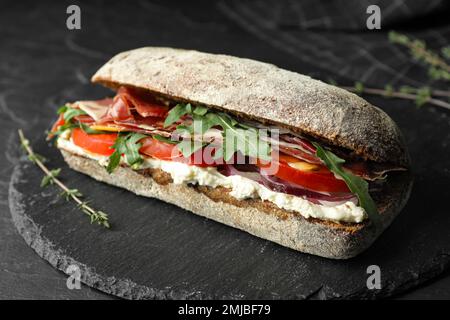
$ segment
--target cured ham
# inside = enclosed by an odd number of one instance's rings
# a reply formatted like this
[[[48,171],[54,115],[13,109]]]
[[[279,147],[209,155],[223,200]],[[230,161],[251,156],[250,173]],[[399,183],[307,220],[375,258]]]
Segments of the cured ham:
[[[101,121],[102,119],[106,117],[109,108],[112,104],[114,99],[110,98],[106,98],[104,99],[92,101],[78,101],[72,104],[72,107],[78,108],[82,110],[97,122]]]
[[[167,115],[169,108],[155,100],[151,95],[132,88],[120,87],[115,97],[92,101],[77,101],[71,106],[83,110],[87,114],[75,117],[76,121],[91,125],[93,129],[118,132],[131,131],[152,135],[156,134],[177,140],[186,137],[175,132],[176,124],[164,128],[164,120]],[[307,139],[287,132],[282,132],[277,140],[268,136],[263,138],[271,144],[274,150],[312,164],[322,164],[322,160],[315,155],[316,149]],[[349,162],[344,165],[345,169],[358,176],[371,181],[384,179],[386,172],[402,169],[386,167],[381,168],[362,162]],[[194,134],[191,139],[208,143],[220,143],[222,139],[222,134],[220,130],[212,128],[202,135]],[[180,119],[185,125],[189,125],[192,119],[185,116]],[[263,126],[259,124],[260,128],[270,128]]]
[[[120,87],[117,93],[117,96],[121,97],[127,104],[130,109],[134,108],[139,115],[143,117],[154,117],[165,118],[168,112],[169,108],[161,105],[153,101],[152,97],[148,95],[128,87]]]

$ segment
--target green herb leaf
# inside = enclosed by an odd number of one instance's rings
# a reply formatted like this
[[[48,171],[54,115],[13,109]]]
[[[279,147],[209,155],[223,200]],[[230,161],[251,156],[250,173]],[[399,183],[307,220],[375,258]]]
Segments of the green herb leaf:
[[[182,116],[188,113],[188,107],[186,106],[190,106],[190,104],[186,105],[182,104],[178,104],[170,110],[164,122],[164,127],[167,127],[179,120]]]
[[[86,114],[83,110],[79,109],[74,109],[66,106],[62,106],[58,111],[58,113],[64,113],[64,119],[66,123],[60,126],[57,131],[50,133],[50,137],[52,138],[56,137],[60,135],[67,130],[70,129],[70,130],[78,127],[88,134],[100,134],[105,132],[103,131],[95,130],[90,128],[87,124],[83,123],[75,123],[71,120],[76,116]]]
[[[74,123],[68,122],[70,123],[65,123],[65,124],[60,126],[57,131],[51,133],[51,138],[54,138],[60,135],[64,132],[69,129],[72,129],[78,127],[78,125]]]
[[[385,90],[384,95],[387,97],[391,97],[394,91],[393,86],[389,84],[387,84],[384,89]]]
[[[46,175],[42,178],[40,186],[43,187],[47,186],[53,182],[51,181],[53,181],[51,176]]]
[[[97,134],[106,133],[103,131],[101,131],[90,128],[89,126],[83,123],[79,123],[79,126],[85,133],[90,134]]]
[[[36,164],[39,160],[42,163],[44,163],[48,161],[45,157],[39,154],[35,153],[28,155],[28,159],[32,162]]]
[[[108,219],[108,214],[107,214],[104,212],[99,210],[92,214],[91,217],[91,223],[97,223],[98,225],[102,225],[107,228],[110,228],[110,225]]]
[[[65,198],[66,201],[68,201],[74,196],[79,198],[83,197],[82,193],[77,189],[68,189],[67,191],[63,190],[65,191],[61,192],[60,196]]]
[[[243,155],[268,160],[270,159],[270,144],[259,139],[257,130],[245,124],[241,124],[237,120],[225,113],[217,113],[200,106],[194,107],[189,104],[186,105],[178,104],[169,113],[164,125],[168,126],[179,120],[184,114],[191,114],[193,121],[190,125],[181,124],[177,126],[175,133],[184,137],[184,140],[177,144],[184,156],[188,156],[205,145],[201,143],[195,143],[190,142],[189,137],[193,134],[203,134],[213,127],[220,126],[223,130],[222,134],[223,138],[223,150],[215,153],[216,157],[222,154],[225,160],[230,160],[236,152],[240,151]]]
[[[410,40],[409,39],[406,35],[401,34],[394,31],[390,31],[388,34],[389,41],[393,43],[396,43],[404,45],[408,44]]]
[[[108,173],[112,173],[117,167],[120,163],[121,155],[124,154],[126,163],[136,169],[141,162],[142,164],[143,158],[138,152],[142,145],[139,141],[143,138],[148,136],[143,134],[132,132],[125,135],[119,134],[112,148],[116,150],[113,153],[109,158],[109,162],[106,168]]]
[[[155,139],[159,141],[171,144],[177,144],[178,142],[173,140],[170,138],[155,134],[155,135],[151,136]]]
[[[221,113],[217,114],[213,114],[209,120],[211,126],[217,125],[222,127],[224,140],[223,143],[223,152],[225,161],[229,161],[238,150],[244,155],[265,160],[270,160],[270,151],[271,149],[269,143],[259,139],[258,131],[254,128],[250,129],[245,129],[239,128],[239,124],[236,120],[225,114]]]
[[[441,51],[444,57],[443,58],[437,53],[427,48],[426,43],[422,40],[416,39],[412,39],[405,35],[394,32],[389,32],[389,40],[394,43],[400,44],[408,48],[411,55],[414,59],[423,62],[429,66],[428,72],[430,77],[435,80],[441,80],[450,81],[450,66],[445,59],[450,57],[450,51],[449,47],[444,47]],[[418,104],[422,103],[421,99]]]
[[[177,135],[189,135],[193,133],[193,126],[189,126],[181,124],[177,126],[175,131],[173,133]]]
[[[429,100],[431,96],[431,92],[429,88],[427,87],[422,87],[418,89],[416,95],[416,99],[415,101],[417,106],[419,107],[423,105]]]
[[[446,59],[450,59],[450,46],[445,46],[447,47],[443,47],[441,50],[442,54]]]
[[[408,86],[402,86],[400,87],[400,91],[401,93],[414,94],[416,91],[416,89],[412,87]]]
[[[353,193],[358,197],[360,206],[364,208],[370,219],[376,225],[380,223],[380,217],[374,201],[371,197],[368,190],[368,183],[360,177],[356,176],[349,172],[344,170],[342,166],[345,162],[345,160],[341,159],[331,152],[322,148],[319,144],[312,142],[316,149],[316,154],[333,173],[343,179],[352,193]]]
[[[121,153],[120,153],[116,150],[110,155],[108,164],[106,168],[107,172],[111,174],[115,169],[116,168],[119,166],[121,158]]]
[[[338,86],[338,84],[336,80],[330,77],[329,77],[327,82],[329,82],[327,83],[334,86]]]
[[[68,107],[65,111],[63,116],[65,121],[65,122],[69,122],[75,117],[81,115],[85,115],[86,113],[86,112],[80,109],[76,109]]]
[[[125,148],[124,152],[126,161],[130,165],[140,164],[143,160],[143,159],[139,153],[139,149],[143,146],[139,142],[141,139],[146,137],[146,135],[138,133],[129,133],[125,138]]]
[[[61,170],[62,169],[58,168],[56,169],[50,170],[50,173],[46,175],[42,178],[40,186],[43,187],[47,186],[54,183],[54,178],[56,177],[60,174]]]
[[[59,109],[58,107],[57,114],[62,114],[66,112],[68,108],[68,106],[66,105],[61,106]]]
[[[205,115],[208,111],[208,108],[200,106],[198,106],[194,109],[193,114],[201,116]]]
[[[87,201],[83,202],[79,199],[83,195],[76,189],[71,189],[62,182],[56,177],[61,173],[61,169],[55,169],[51,170],[46,167],[39,158],[39,155],[34,152],[31,147],[28,139],[26,139],[21,129],[18,130],[21,145],[25,150],[30,159],[33,159],[33,162],[37,163],[39,168],[44,171],[45,175],[41,182],[41,186],[44,187],[50,184],[56,184],[64,191],[60,194],[68,200],[73,199],[83,211],[85,213],[91,218],[91,221],[95,221],[100,224],[108,228],[110,227],[107,214],[101,211],[98,211],[89,206]]]
[[[214,119],[214,113],[209,113],[204,116],[194,115],[193,116],[193,122],[191,126],[191,128],[188,128],[191,133],[203,134],[205,133],[214,126],[218,124],[217,123],[216,119]]]
[[[356,93],[361,94],[364,92],[364,87],[363,83],[358,81],[359,82],[355,82],[354,88]]]

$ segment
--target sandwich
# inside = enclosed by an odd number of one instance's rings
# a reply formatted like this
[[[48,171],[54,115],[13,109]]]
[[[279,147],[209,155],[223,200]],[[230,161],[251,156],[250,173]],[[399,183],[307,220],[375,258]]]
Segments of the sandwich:
[[[410,159],[400,130],[386,113],[354,94],[303,75],[262,62],[229,56],[170,48],[146,47],[117,54],[94,74],[91,81],[112,89],[115,93],[105,99],[68,102],[58,110],[58,117],[50,132],[69,167],[100,181],[126,189],[138,195],[159,199],[205,217],[295,250],[328,258],[345,259],[353,257],[367,249],[392,221],[405,205],[411,189]]]

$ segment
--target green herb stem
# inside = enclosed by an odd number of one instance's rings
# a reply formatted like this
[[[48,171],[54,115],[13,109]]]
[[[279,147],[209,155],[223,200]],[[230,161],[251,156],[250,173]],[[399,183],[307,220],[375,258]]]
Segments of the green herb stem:
[[[63,190],[63,194],[75,201],[80,208],[91,218],[91,222],[96,222],[102,225],[107,228],[111,227],[110,226],[107,215],[103,212],[96,210],[91,207],[84,201],[79,198],[82,196],[76,189],[70,189],[56,177],[55,171],[47,168],[42,161],[40,156],[34,153],[31,147],[28,139],[26,139],[21,129],[19,129],[18,132],[21,144],[24,148],[28,155],[30,159],[33,159],[33,162],[45,173],[46,177],[50,177],[51,181]]]
[[[424,41],[415,39],[415,40],[411,39],[407,36],[403,34],[398,33],[392,30],[389,34],[389,40],[393,43],[399,44],[404,46],[408,48],[413,56],[414,57],[427,63],[432,66],[441,68],[447,72],[450,72],[450,66],[436,53],[428,49]]]
[[[355,87],[345,86],[339,86],[339,87],[352,92],[359,93],[363,93],[382,96],[387,97],[385,96],[410,100],[417,101],[419,95],[412,93],[408,93],[397,91],[391,91],[388,95],[385,89],[377,88],[360,88],[356,89]],[[429,97],[424,102],[450,110],[450,103],[437,99]],[[432,96],[433,95],[450,96],[449,92],[442,91],[438,91],[438,94],[436,94],[436,91],[431,91]]]

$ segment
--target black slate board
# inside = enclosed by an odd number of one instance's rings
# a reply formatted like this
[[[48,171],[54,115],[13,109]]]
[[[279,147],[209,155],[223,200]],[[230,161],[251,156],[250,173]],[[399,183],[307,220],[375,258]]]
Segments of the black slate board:
[[[0,154],[1,169],[0,174],[0,298],[94,299],[106,296],[90,290],[66,290],[64,276],[43,263],[18,239],[10,218],[8,203],[8,185],[18,154],[16,129],[25,128],[30,138],[38,137],[48,128],[58,106],[67,101],[102,97],[109,92],[89,83],[89,76],[115,53],[147,45],[189,48],[210,52],[230,54],[265,61],[327,81],[330,77],[343,85],[352,85],[354,81],[363,81],[365,85],[382,88],[385,84],[422,86],[429,85],[446,90],[445,84],[429,80],[426,67],[416,63],[405,48],[388,42],[387,33],[391,27],[398,31],[426,41],[428,47],[438,52],[449,40],[448,13],[438,2],[434,4],[439,17],[428,9],[426,16],[415,4],[405,3],[390,12],[389,16],[408,20],[403,22],[396,18],[395,26],[389,26],[384,9],[390,4],[380,5],[383,13],[382,31],[367,31],[364,21],[361,33],[335,29],[329,18],[340,17],[338,11],[359,11],[358,6],[334,10],[317,12],[314,2],[307,1],[293,7],[290,1],[277,1],[275,5],[261,7],[257,1],[164,1],[106,1],[99,0],[77,1],[82,10],[82,30],[66,29],[66,9],[73,1],[42,1],[31,3],[6,0],[0,14],[2,48],[0,52],[0,131],[4,145]],[[431,277],[448,265],[450,214],[448,208],[450,156],[450,112],[427,105],[415,110],[413,102],[364,96],[371,102],[387,111],[399,125],[408,141],[415,167],[416,182],[410,203],[391,228],[367,254],[351,265],[359,272],[367,262],[380,264],[385,272],[382,282],[399,292]],[[72,215],[58,226],[69,235],[74,229],[91,228],[71,205],[50,205],[45,211],[40,199],[35,213],[24,211],[33,217],[21,231],[35,249],[43,247],[34,231],[40,227],[43,235],[55,243],[55,248],[63,248],[62,252],[87,263],[95,261],[92,252],[79,253],[77,247],[90,250],[85,241],[69,243],[54,238],[55,234],[41,215]],[[404,296],[410,298],[449,297],[449,268],[445,279]],[[25,199],[38,192],[39,172],[34,166],[23,170],[21,162],[14,176],[29,174],[29,191],[22,185],[13,194]],[[93,203],[108,208],[116,228],[114,238],[131,231],[118,224],[123,212],[115,209],[116,203],[104,203],[109,197],[95,192]],[[16,198],[11,198],[15,220],[24,222],[19,210],[30,210],[31,204],[14,203]],[[174,214],[172,206],[164,206],[166,220],[186,219],[183,213]],[[122,254],[105,246],[105,253],[98,252],[98,259]],[[52,202],[57,191],[45,190],[45,201]],[[317,28],[317,17],[322,17],[330,31]],[[98,228],[93,227],[91,239],[106,237]],[[96,268],[100,274],[114,275],[112,268]],[[60,165],[59,156],[52,154],[49,165]],[[297,24],[309,24],[310,30],[295,28]],[[103,285],[90,278],[89,282],[96,287]],[[85,191],[95,182],[86,185],[77,185]],[[353,25],[346,15],[345,27]],[[199,218],[192,218],[198,230]],[[357,285],[365,295],[363,283]],[[65,178],[74,177],[68,172],[64,172]],[[145,200],[145,206],[151,206],[151,200]],[[326,284],[328,278],[315,281]],[[365,10],[356,16],[364,18]],[[340,283],[334,283],[330,288],[337,288]],[[353,292],[344,288],[338,292]],[[57,267],[65,269],[61,261]],[[59,260],[52,258],[53,266]],[[37,226],[29,226],[35,220]]]
[[[448,144],[440,139],[448,126],[449,120],[445,114],[438,118],[433,111],[423,112],[410,108],[405,119],[398,109],[395,113],[403,126],[402,119],[410,120],[404,124],[415,164],[416,182],[410,201],[402,214],[370,249],[356,258],[346,261],[335,261],[296,252],[237,230],[197,216],[160,201],[136,196],[129,192],[97,182],[88,177],[68,169],[57,150],[51,148],[41,139],[33,143],[34,149],[48,158],[50,167],[63,167],[62,179],[70,182],[70,186],[81,190],[93,200],[93,206],[108,212],[113,226],[110,231],[91,224],[73,204],[57,198],[58,190],[53,187],[42,190],[39,186],[42,174],[36,167],[23,158],[15,168],[10,182],[9,201],[14,222],[20,233],[34,250],[56,268],[64,271],[71,264],[77,264],[81,269],[83,282],[92,287],[121,297],[142,299],[161,298],[353,298],[386,297],[403,291],[427,280],[442,272],[450,263],[450,216],[444,208],[448,197],[450,173],[445,167],[449,162]],[[366,286],[366,268],[374,263],[381,268],[382,290],[368,290]],[[424,154],[442,150],[439,163]],[[428,139],[419,139],[421,132],[417,128],[428,131]],[[407,124],[422,123],[419,127]]]

